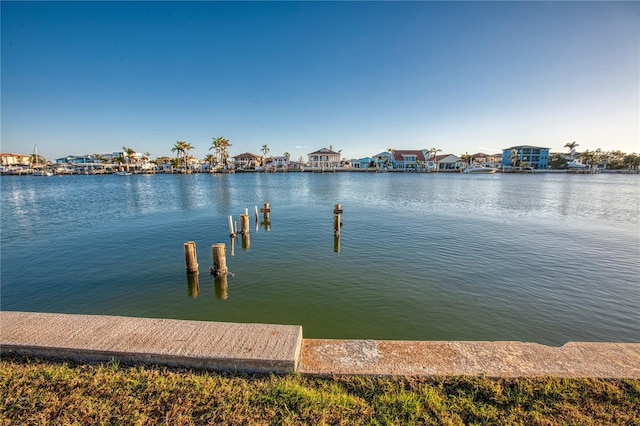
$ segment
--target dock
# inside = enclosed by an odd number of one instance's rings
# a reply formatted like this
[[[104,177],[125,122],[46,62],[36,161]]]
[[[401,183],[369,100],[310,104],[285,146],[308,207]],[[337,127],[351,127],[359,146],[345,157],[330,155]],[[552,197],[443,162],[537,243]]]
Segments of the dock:
[[[571,342],[559,347],[523,342],[465,342],[304,339],[301,326],[287,325],[251,324],[110,316],[17,312],[0,312],[0,353],[89,362],[118,360],[122,362],[204,369],[226,372],[272,374],[296,373],[313,376],[362,375],[387,376],[456,376],[525,377],[550,376],[572,378],[640,379],[640,343],[615,343]]]

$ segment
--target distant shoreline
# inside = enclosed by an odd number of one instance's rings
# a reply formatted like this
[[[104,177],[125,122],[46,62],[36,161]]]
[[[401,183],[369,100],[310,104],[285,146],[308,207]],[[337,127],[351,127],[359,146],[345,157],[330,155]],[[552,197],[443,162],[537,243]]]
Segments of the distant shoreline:
[[[202,171],[191,171],[187,173],[180,171],[169,172],[131,171],[129,175],[152,175],[209,174],[228,174],[263,173],[270,174],[293,173],[315,173],[319,174],[332,173],[396,173],[419,174],[461,174],[462,170],[452,170],[426,171],[404,170],[398,169],[381,171],[374,169],[333,168],[324,170],[314,169],[268,170],[259,170],[243,169],[228,171],[218,171],[214,172]],[[495,174],[602,174],[640,174],[639,170],[613,170],[571,169],[536,169],[532,170],[498,170]],[[89,173],[73,172],[57,173],[53,169],[54,175],[58,176],[69,175],[117,175],[116,171],[107,171],[97,170]],[[33,170],[8,170],[0,173],[1,176],[33,176]]]

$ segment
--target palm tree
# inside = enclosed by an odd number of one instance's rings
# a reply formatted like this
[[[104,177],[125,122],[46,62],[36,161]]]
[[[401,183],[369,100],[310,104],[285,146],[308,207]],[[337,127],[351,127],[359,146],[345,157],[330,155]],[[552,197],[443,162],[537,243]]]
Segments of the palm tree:
[[[126,158],[127,172],[129,172],[129,167],[130,163],[135,162],[135,157],[136,151],[131,148],[125,147],[123,147],[123,157],[125,157]]]
[[[431,155],[431,158],[434,163],[434,170],[437,171],[438,169],[438,163],[436,157],[438,152],[442,152],[442,150],[438,148],[433,147],[428,150]]]
[[[203,160],[209,164],[209,169],[210,171],[213,170],[213,164],[215,164],[217,160],[215,155],[211,154],[208,154]]]
[[[473,159],[473,155],[469,154],[466,151],[464,155],[463,153],[460,157],[464,160],[467,165],[471,165],[471,163]]]
[[[570,152],[570,161],[574,160],[573,159],[573,156],[575,152],[575,147],[580,146],[575,141],[564,144],[564,147],[568,148]]]
[[[261,152],[263,153],[261,160],[261,165],[265,167],[267,162],[266,157],[270,150],[267,144],[263,144],[261,148]]]
[[[226,161],[228,156],[227,150],[231,145],[227,139],[221,136],[222,137],[213,138],[212,145],[208,150],[215,149],[216,155],[220,162],[226,165]]]
[[[518,150],[516,149],[512,149],[509,157],[513,167],[517,164],[520,157],[520,154]]]
[[[190,150],[195,149],[190,143],[185,143],[183,147],[184,151],[184,154],[185,164],[186,170],[185,170],[188,174],[191,170],[191,168],[188,163],[189,157],[190,159],[189,152]]]
[[[122,170],[122,164],[125,163],[124,152],[116,157],[114,157],[112,161],[115,163],[119,164],[119,170]]]
[[[386,150],[390,153],[389,157],[390,158],[383,163],[388,164],[389,159],[390,160],[393,165],[393,162],[395,150],[394,148],[389,148]]]
[[[174,146],[171,150],[172,152],[176,152],[176,158],[178,161],[182,155],[184,157],[185,152],[185,147],[187,143],[183,141],[176,141],[175,145]],[[176,162],[179,164],[179,161]]]

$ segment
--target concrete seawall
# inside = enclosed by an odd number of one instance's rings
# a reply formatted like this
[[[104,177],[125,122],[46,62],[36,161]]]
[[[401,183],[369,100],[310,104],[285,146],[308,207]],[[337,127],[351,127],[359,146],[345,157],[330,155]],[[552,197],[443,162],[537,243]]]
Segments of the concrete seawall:
[[[303,339],[301,326],[248,324],[103,316],[10,312],[0,312],[0,351],[49,358],[62,358],[80,361],[107,361],[113,359],[129,362],[212,369],[218,371],[283,374],[297,372],[308,375],[323,376],[358,374],[363,375],[403,375],[407,376],[486,375],[492,377],[525,377],[542,376],[640,379],[640,343],[568,343],[560,348],[531,343],[513,342],[441,342]]]

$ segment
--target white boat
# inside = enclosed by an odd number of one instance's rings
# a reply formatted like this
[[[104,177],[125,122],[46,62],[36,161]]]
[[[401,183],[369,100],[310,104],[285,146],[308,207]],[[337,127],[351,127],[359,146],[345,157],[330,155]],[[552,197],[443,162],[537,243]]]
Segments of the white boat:
[[[123,171],[119,171],[115,173],[115,175],[120,176],[131,176],[132,174],[131,172]]]
[[[480,164],[475,163],[467,167],[464,171],[464,173],[477,173],[490,174],[495,173],[499,170],[497,168],[487,167]]]
[[[575,159],[568,163],[568,167],[571,168],[577,168],[582,169],[587,167],[587,165],[583,164],[579,161]]]
[[[37,145],[34,146],[33,154],[31,158],[31,168],[33,169],[32,176],[53,176],[53,172],[48,169],[45,161],[45,165],[41,165],[39,160],[41,157],[44,161],[44,158],[39,156],[37,152]]]

